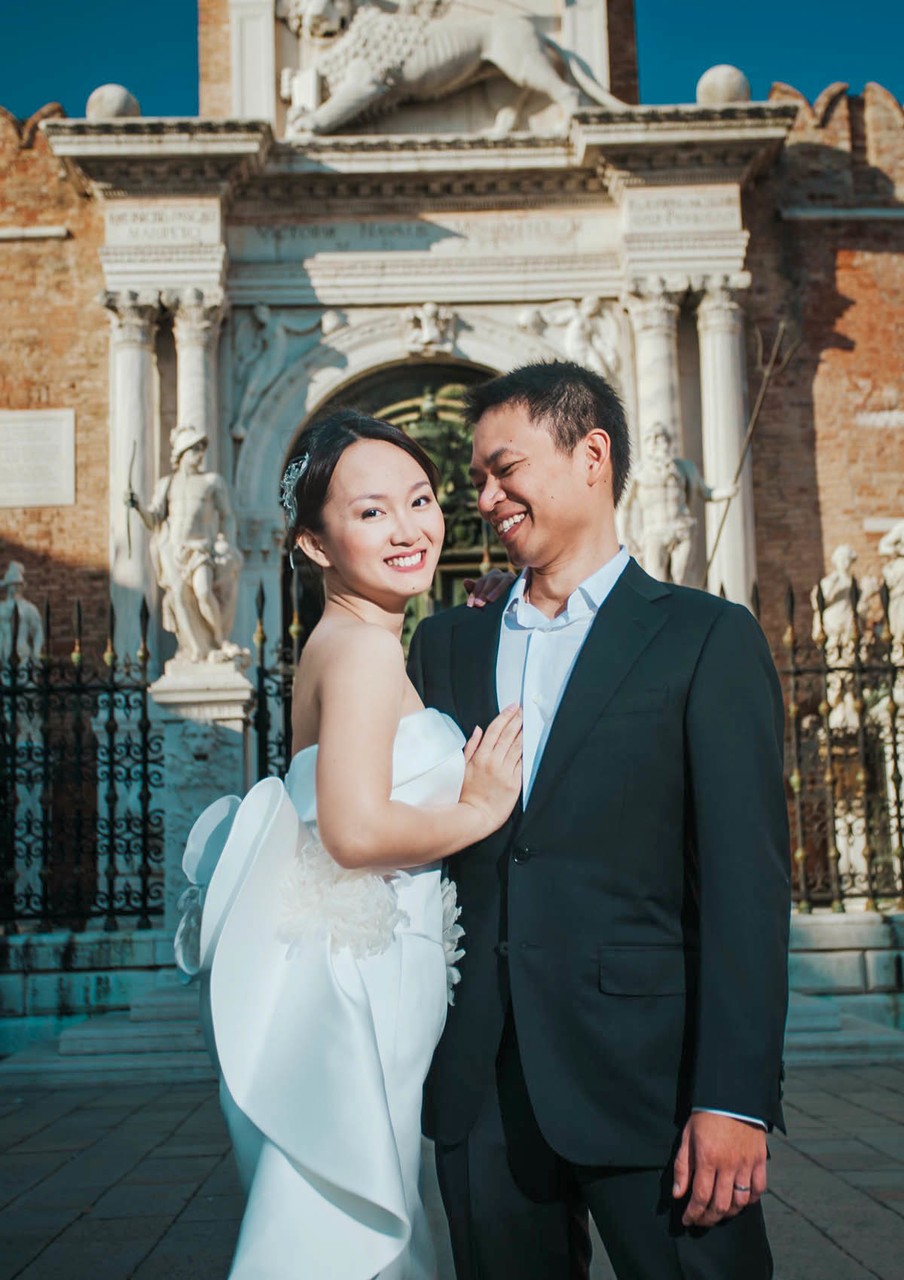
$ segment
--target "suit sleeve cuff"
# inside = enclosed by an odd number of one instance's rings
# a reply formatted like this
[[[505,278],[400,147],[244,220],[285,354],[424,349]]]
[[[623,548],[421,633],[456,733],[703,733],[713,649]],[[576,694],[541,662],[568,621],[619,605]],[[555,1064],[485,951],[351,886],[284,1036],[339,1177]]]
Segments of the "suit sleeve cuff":
[[[764,1121],[758,1118],[722,1110],[702,1107],[696,1107],[692,1109],[694,1113],[705,1113],[724,1116],[753,1125],[762,1129],[768,1132],[768,1126]]]

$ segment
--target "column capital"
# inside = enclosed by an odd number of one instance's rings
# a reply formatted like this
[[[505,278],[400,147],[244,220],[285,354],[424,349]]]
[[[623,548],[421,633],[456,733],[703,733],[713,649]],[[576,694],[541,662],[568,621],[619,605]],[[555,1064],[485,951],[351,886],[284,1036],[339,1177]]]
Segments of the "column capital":
[[[98,300],[111,313],[112,339],[117,345],[135,345],[141,347],[152,347],[156,325],[160,312],[160,293],[155,290],[143,290],[123,289],[103,291]]]
[[[694,281],[694,289],[700,296],[697,311],[698,325],[701,330],[739,330],[743,322],[743,307],[740,298],[751,282],[750,273],[744,272],[729,276],[706,276]]]
[[[219,288],[192,288],[165,291],[162,297],[163,304],[173,315],[177,341],[205,341],[216,334],[227,309],[227,304],[223,290]]]
[[[650,278],[635,279],[630,292],[624,295],[622,301],[631,318],[635,332],[664,328],[670,330],[676,328],[681,303],[689,288],[689,282],[686,277],[664,278]]]

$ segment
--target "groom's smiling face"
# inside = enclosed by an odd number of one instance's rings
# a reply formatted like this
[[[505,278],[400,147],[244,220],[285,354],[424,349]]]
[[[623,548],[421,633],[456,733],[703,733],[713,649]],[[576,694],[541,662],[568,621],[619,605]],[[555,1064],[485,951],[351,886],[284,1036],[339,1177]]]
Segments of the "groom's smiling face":
[[[485,411],[475,426],[470,476],[476,488],[480,513],[493,527],[514,565],[521,567],[549,568],[586,536],[588,522],[599,503],[599,490],[588,482],[587,449],[583,440],[570,454],[559,447],[545,423],[532,421],[525,406],[511,401]],[[593,433],[602,437],[608,450],[608,440],[603,433]]]

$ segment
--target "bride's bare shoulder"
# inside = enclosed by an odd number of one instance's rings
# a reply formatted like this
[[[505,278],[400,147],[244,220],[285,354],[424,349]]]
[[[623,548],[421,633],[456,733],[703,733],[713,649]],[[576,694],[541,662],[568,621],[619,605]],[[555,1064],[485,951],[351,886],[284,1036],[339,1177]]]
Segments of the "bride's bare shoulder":
[[[358,725],[363,707],[384,704],[397,710],[404,696],[405,676],[404,655],[399,641],[382,627],[357,621],[337,620],[315,628],[303,650],[294,682],[292,723],[294,750],[321,740],[324,716],[328,716],[331,723]]]
[[[340,620],[318,625],[312,634],[302,654],[299,671],[307,667],[307,674],[328,680],[346,677],[354,678],[357,673],[363,673],[371,678],[380,674],[404,671],[404,654],[399,640],[383,627],[367,622],[355,620]]]

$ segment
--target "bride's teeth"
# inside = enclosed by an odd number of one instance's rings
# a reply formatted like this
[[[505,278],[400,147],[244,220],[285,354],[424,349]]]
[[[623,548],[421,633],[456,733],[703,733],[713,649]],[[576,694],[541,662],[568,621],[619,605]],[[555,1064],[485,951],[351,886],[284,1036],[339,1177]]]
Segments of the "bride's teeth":
[[[413,567],[421,562],[424,553],[420,552],[413,555],[402,557],[397,557],[386,561],[393,567]]]

